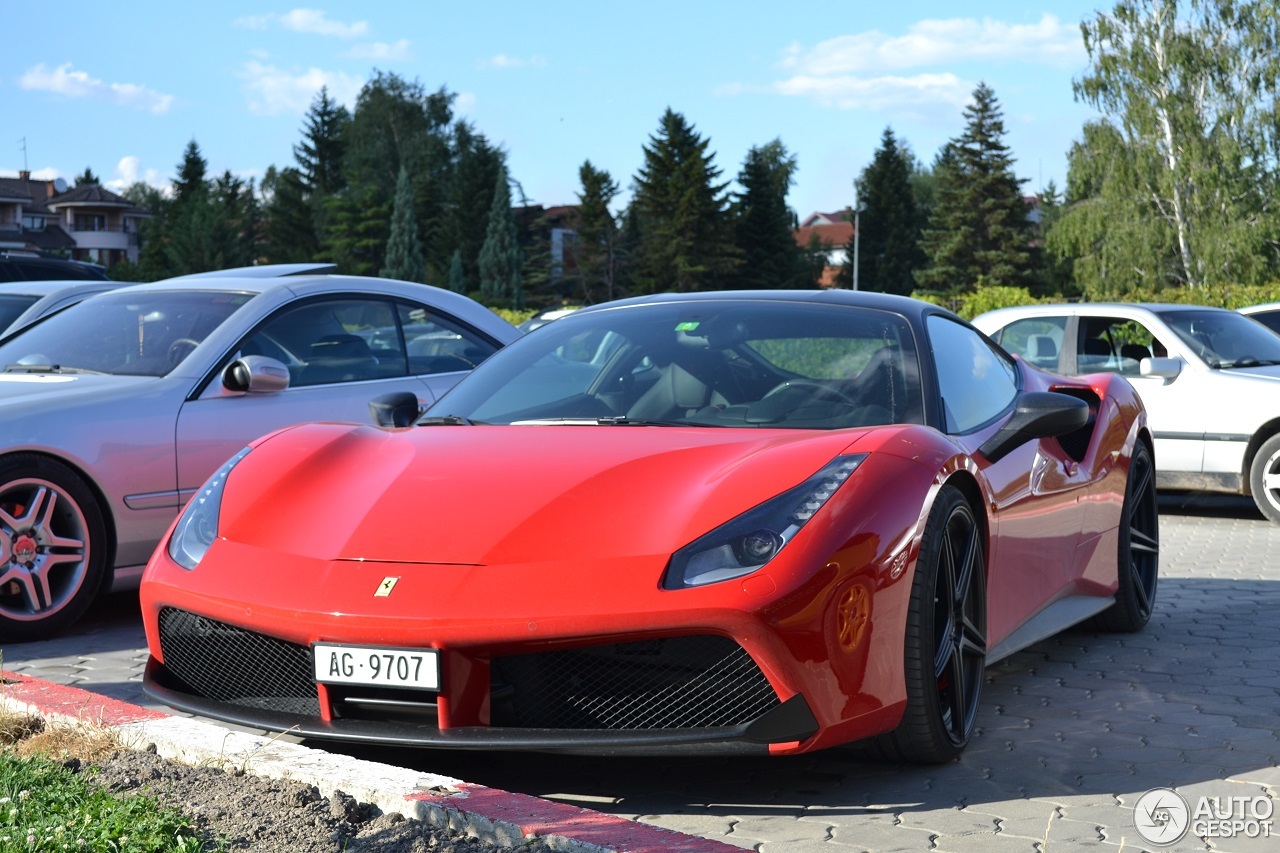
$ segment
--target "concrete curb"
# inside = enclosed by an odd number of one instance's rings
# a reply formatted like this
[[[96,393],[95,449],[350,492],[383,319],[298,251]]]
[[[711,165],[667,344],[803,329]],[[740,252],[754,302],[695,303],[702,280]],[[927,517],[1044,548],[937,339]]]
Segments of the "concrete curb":
[[[740,853],[741,848],[565,804],[327,752],[284,741],[229,730],[192,718],[173,716],[71,687],[0,670],[0,706],[10,711],[35,715],[53,723],[94,725],[115,731],[123,743],[138,749],[153,746],[160,756],[191,765],[214,766],[271,778],[292,780],[315,786],[326,798],[338,789],[387,813],[394,812],[511,847],[535,837],[567,853]]]

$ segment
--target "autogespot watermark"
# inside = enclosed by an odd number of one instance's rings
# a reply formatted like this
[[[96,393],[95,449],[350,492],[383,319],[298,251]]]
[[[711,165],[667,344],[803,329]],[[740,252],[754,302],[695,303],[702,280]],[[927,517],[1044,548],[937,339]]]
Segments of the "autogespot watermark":
[[[1176,843],[1189,833],[1198,838],[1268,838],[1272,836],[1273,801],[1264,795],[1226,797],[1201,795],[1193,805],[1176,791],[1166,788],[1155,788],[1142,795],[1135,804],[1134,823],[1138,832],[1147,842],[1162,846]]]

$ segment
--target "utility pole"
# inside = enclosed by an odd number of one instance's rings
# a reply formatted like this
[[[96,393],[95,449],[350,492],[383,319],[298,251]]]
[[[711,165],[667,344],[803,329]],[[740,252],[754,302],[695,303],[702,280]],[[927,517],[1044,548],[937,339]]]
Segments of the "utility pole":
[[[854,184],[854,248],[852,278],[852,289],[856,292],[859,288],[859,255],[860,233],[860,207],[857,184],[855,179]]]

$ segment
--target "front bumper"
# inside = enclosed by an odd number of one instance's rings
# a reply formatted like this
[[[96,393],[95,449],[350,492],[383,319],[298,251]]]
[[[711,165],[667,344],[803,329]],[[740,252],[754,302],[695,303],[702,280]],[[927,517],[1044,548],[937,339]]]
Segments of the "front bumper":
[[[703,753],[767,753],[771,744],[794,746],[814,735],[820,727],[804,697],[797,694],[782,703],[745,651],[725,637],[689,636],[524,654],[456,661],[449,651],[442,653],[447,674],[439,692],[322,684],[313,681],[309,648],[170,608],[160,615],[160,636],[166,664],[152,657],[144,675],[144,691],[151,697],[179,709],[241,725],[323,739],[459,749],[493,749],[595,754],[698,752]]]

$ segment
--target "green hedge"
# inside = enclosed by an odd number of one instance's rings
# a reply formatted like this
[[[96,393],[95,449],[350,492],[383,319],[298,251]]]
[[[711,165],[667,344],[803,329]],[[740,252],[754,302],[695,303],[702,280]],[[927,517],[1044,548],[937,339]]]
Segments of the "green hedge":
[[[1263,303],[1280,302],[1280,282],[1263,285],[1231,285],[1194,288],[1139,288],[1129,291],[1122,301],[1203,305],[1235,309]],[[1064,297],[1056,296],[1038,298],[1024,288],[1001,286],[986,286],[963,294],[945,294],[933,292],[914,292],[912,296],[947,308],[967,319],[998,308],[1043,303],[1056,303],[1066,301]]]

